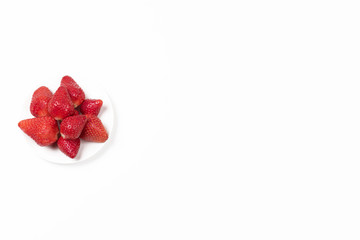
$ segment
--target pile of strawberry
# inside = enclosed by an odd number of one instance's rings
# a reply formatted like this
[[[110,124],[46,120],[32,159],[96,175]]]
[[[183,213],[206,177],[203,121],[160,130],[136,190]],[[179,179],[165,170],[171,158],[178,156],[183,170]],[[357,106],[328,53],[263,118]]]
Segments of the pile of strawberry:
[[[75,158],[80,147],[80,138],[87,141],[104,143],[108,138],[108,134],[104,126],[101,121],[97,116],[104,102],[99,99],[85,99],[85,93],[73,79],[69,76],[64,76],[59,87],[54,94],[45,86],[38,88],[33,94],[30,106],[30,111],[34,118],[23,120],[18,123],[18,126],[40,146],[48,146],[56,143],[60,150],[70,158]]]

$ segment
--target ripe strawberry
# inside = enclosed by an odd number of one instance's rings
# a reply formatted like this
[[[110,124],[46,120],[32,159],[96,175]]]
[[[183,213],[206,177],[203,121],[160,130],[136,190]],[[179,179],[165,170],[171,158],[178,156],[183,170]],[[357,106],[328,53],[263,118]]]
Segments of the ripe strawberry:
[[[80,115],[79,111],[76,109],[75,108],[74,114],[71,116],[75,116]]]
[[[47,146],[57,141],[59,132],[58,126],[56,120],[49,116],[44,117],[23,120],[18,123],[18,126],[39,145],[42,146]]]
[[[48,111],[51,116],[57,120],[61,120],[65,118],[74,114],[74,107],[67,90],[65,87],[60,86],[54,94],[52,98],[50,100],[48,104]]]
[[[79,138],[75,139],[65,139],[62,137],[60,137],[57,143],[58,146],[61,151],[69,157],[71,158],[75,158],[79,150],[80,146],[80,140]]]
[[[99,143],[105,142],[108,138],[108,134],[100,119],[96,116],[92,115],[86,115],[87,119],[87,122],[80,136],[80,138],[81,138],[87,141],[94,142],[101,142]]]
[[[81,104],[79,108],[81,113],[84,114],[91,114],[97,116],[103,104],[103,101],[99,99],[85,99],[82,104]]]
[[[30,107],[31,114],[35,117],[40,117],[49,116],[48,109],[48,103],[52,96],[52,92],[46,87],[45,86],[41,86],[36,90],[35,91],[33,94],[31,102]]]
[[[60,132],[62,137],[66,139],[74,139],[79,138],[80,135],[86,123],[87,119],[85,115],[79,115],[75,116],[71,116],[66,118],[61,122],[60,127]]]
[[[76,107],[78,106],[84,101],[85,97],[85,94],[78,84],[69,76],[64,76],[61,81],[61,85],[60,86],[66,87],[68,91],[75,108]]]

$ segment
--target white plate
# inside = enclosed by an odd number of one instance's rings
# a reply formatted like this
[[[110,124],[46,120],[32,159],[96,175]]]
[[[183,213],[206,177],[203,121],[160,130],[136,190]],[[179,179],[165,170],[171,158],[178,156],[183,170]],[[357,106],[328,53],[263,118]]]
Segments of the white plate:
[[[107,131],[109,135],[109,139],[104,143],[100,143],[88,142],[81,139],[80,148],[77,155],[73,160],[60,151],[56,144],[52,146],[41,147],[34,141],[29,137],[25,133],[24,135],[27,141],[38,156],[48,161],[59,164],[72,164],[81,162],[89,159],[95,156],[110,140],[112,136],[112,132],[114,120],[114,116],[113,107],[110,99],[108,95],[105,91],[101,89],[97,86],[89,86],[81,82],[79,82],[75,79],[80,86],[83,90],[87,99],[100,99],[103,101],[103,105],[100,111],[98,116],[101,120]],[[30,105],[32,93],[30,93],[30,98],[26,100],[26,104],[24,104],[23,119],[33,118],[30,112]],[[47,86],[53,93],[56,91],[60,83],[60,79],[57,85],[51,86],[44,83],[43,86]],[[37,88],[30,90],[31,91],[35,91]]]

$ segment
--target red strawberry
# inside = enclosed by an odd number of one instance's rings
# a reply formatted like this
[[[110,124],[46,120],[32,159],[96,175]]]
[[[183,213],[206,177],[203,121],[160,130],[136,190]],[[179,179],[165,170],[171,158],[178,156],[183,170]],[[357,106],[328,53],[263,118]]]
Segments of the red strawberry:
[[[84,100],[85,99],[85,95],[83,91],[77,83],[69,76],[64,76],[61,81],[61,85],[60,86],[66,87],[68,91],[75,108],[76,107],[79,106]]]
[[[55,142],[57,141],[59,132],[58,126],[56,121],[51,117],[47,116],[45,117],[28,119],[20,121],[18,124],[19,127],[38,144],[41,146],[45,146],[50,145]]]
[[[97,116],[103,104],[103,101],[99,99],[98,100],[92,99],[85,99],[82,104],[81,104],[79,108],[80,108],[80,112],[83,114],[91,114]]]
[[[100,119],[96,116],[92,115],[86,115],[87,119],[87,122],[80,136],[80,138],[81,138],[87,141],[94,142],[101,142],[99,143],[105,142],[108,138],[108,134]]]
[[[74,139],[79,138],[80,135],[86,123],[87,119],[85,115],[79,115],[75,116],[71,116],[66,118],[61,122],[60,127],[60,132],[62,137],[66,139]]]
[[[65,87],[60,86],[54,94],[48,104],[48,110],[49,114],[57,120],[61,120],[65,118],[74,114],[74,107],[67,90]]]
[[[80,146],[80,140],[79,138],[75,139],[65,139],[62,137],[60,137],[57,143],[58,146],[61,151],[69,157],[71,158],[75,158],[79,150]]]
[[[33,94],[31,102],[30,107],[31,114],[35,117],[40,117],[49,116],[48,109],[48,103],[52,96],[52,92],[46,87],[45,86],[41,86],[36,90],[35,91]]]
[[[74,114],[71,116],[75,116],[80,115],[79,111],[76,109],[75,108]]]

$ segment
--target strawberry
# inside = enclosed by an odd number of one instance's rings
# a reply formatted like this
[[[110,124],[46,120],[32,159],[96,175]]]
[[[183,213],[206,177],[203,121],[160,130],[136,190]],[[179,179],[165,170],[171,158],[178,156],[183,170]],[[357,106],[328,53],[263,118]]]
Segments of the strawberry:
[[[60,132],[62,137],[66,139],[74,139],[79,138],[80,135],[86,123],[87,119],[85,115],[79,115],[75,116],[71,116],[66,118],[61,122],[60,127]]]
[[[49,116],[48,109],[48,103],[52,96],[52,92],[46,87],[45,86],[41,86],[36,90],[35,91],[33,94],[31,102],[30,107],[31,114],[35,117],[40,117]]]
[[[50,100],[48,104],[48,111],[51,116],[57,120],[61,120],[65,118],[74,114],[74,107],[70,97],[66,88],[61,86],[60,86],[54,94],[52,98]]]
[[[66,155],[71,158],[75,158],[79,150],[80,146],[80,140],[79,138],[75,139],[65,139],[62,137],[60,137],[57,143],[58,146],[61,151]]]
[[[38,145],[43,146],[47,146],[57,141],[59,132],[58,126],[56,120],[49,116],[44,117],[23,120],[18,123],[18,125],[21,129],[23,131],[34,140]]]
[[[87,118],[87,122],[80,136],[80,138],[81,138],[87,141],[94,142],[101,142],[99,143],[105,142],[108,138],[108,134],[104,126],[101,121],[97,116],[92,115],[88,114],[90,115],[85,115]]]
[[[101,108],[103,104],[103,101],[99,99],[85,99],[82,104],[81,104],[79,108],[81,113],[84,114],[91,114],[96,116],[98,115]]]
[[[83,91],[77,83],[69,76],[64,76],[61,81],[61,85],[60,86],[66,87],[68,91],[75,108],[76,107],[79,106],[84,100],[85,99],[85,95]]]
[[[76,109],[75,108],[74,114],[71,116],[75,116],[80,115],[80,112]]]

